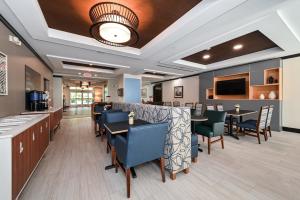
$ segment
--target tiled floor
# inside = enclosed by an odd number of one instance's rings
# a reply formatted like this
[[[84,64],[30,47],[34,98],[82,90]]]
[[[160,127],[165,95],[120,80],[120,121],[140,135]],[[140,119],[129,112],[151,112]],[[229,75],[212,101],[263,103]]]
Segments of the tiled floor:
[[[221,150],[221,145],[217,143],[213,145],[211,155],[207,154],[206,145],[202,145],[204,152],[199,155],[197,164],[192,164],[189,174],[178,173],[177,178],[174,182],[168,176],[166,183],[162,183],[158,165],[150,163],[136,168],[138,178],[132,181],[132,199],[147,199],[156,200],[175,199],[179,200],[196,199],[211,200],[216,199],[225,200],[260,199],[265,200],[300,199],[300,134],[283,132],[279,133],[274,132],[270,140],[259,145],[256,139],[248,136],[242,137],[239,141],[229,137],[225,137],[225,149]],[[96,138],[93,131],[93,125],[90,118],[78,118],[74,119],[64,119],[61,126],[40,165],[21,196],[22,200],[63,199],[75,200],[80,199],[84,200],[103,199],[126,199],[125,175],[120,171],[117,175],[113,170],[105,171],[104,166],[110,163],[110,154],[106,154],[105,143]]]

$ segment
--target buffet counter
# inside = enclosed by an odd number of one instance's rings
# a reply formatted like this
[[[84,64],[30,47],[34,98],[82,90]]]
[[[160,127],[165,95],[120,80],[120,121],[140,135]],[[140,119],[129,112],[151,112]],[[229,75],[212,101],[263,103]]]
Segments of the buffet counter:
[[[39,114],[37,115],[23,115],[11,116],[3,118],[0,118],[0,164],[0,199],[16,199],[23,189],[33,173],[43,156],[49,144],[50,136],[50,114]]]

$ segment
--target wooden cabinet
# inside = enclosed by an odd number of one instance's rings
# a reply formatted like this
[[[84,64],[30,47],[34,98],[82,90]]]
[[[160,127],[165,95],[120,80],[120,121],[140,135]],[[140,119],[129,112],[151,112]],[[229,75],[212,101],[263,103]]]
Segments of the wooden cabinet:
[[[15,200],[33,171],[36,167],[39,161],[43,155],[49,144],[49,116],[34,125],[20,134],[19,134],[12,139],[12,198]]]
[[[13,193],[12,195],[14,200],[16,198],[25,183],[26,183],[27,179],[31,172],[30,169],[30,147],[29,134],[28,130],[27,130],[13,138],[12,143],[12,165],[13,167],[12,172],[13,178],[12,176],[13,184]]]

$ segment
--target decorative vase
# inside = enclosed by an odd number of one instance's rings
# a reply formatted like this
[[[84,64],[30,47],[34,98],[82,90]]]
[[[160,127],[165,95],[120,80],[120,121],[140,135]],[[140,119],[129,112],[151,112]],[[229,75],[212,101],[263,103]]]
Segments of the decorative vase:
[[[133,125],[134,123],[134,118],[133,117],[129,117],[129,125]]]
[[[265,95],[264,94],[260,94],[259,99],[264,100],[265,99]]]
[[[268,98],[272,100],[276,99],[276,92],[275,91],[271,91],[268,96],[270,97]]]
[[[241,108],[237,107],[235,108],[237,113],[241,110],[239,109]]]
[[[274,78],[271,76],[269,76],[268,79],[268,84],[273,84],[274,82]]]

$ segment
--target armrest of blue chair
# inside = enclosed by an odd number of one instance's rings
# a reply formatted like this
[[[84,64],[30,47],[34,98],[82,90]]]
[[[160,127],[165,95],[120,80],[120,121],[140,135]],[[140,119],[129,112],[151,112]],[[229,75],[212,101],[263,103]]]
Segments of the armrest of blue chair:
[[[216,122],[212,124],[212,128],[214,136],[218,136],[223,135],[224,131],[224,124],[226,123],[222,122]]]
[[[127,151],[127,141],[125,137],[120,135],[118,135],[116,136],[115,145],[116,153],[117,153],[119,161],[123,163],[125,162]]]

